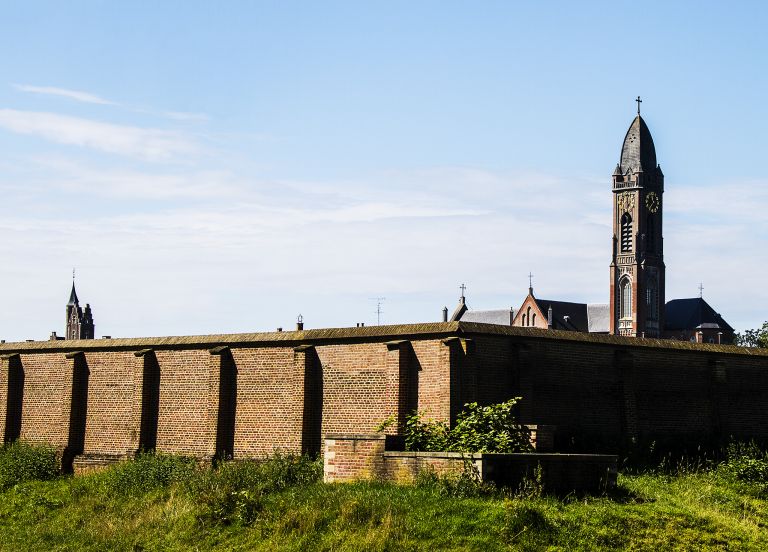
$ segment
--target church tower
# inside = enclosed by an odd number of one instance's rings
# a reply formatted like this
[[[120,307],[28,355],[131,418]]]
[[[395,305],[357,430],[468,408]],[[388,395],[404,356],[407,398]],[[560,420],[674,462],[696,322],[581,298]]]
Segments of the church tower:
[[[87,303],[84,310],[80,307],[74,283],[73,281],[70,297],[66,307],[66,326],[65,339],[94,339],[95,328],[91,308]]]
[[[654,144],[649,129],[640,115],[640,99],[638,96],[638,113],[627,131],[622,147],[620,160],[613,174],[613,249],[610,270],[610,334],[643,337],[660,337],[664,327],[665,267],[663,259],[663,236],[662,232],[664,176],[657,162]]]

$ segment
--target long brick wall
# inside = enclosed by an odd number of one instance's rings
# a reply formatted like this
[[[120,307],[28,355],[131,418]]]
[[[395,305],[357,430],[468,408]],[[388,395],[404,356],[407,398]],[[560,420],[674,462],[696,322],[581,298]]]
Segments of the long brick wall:
[[[393,417],[388,433],[400,433],[406,414],[416,409],[435,419],[452,420],[466,402],[490,403],[521,395],[520,422],[557,426],[556,447],[561,450],[587,449],[598,443],[607,450],[634,440],[722,440],[730,437],[768,439],[768,352],[720,346],[451,322],[443,323],[254,334],[17,343],[0,344],[0,424],[5,442],[18,438],[52,444],[64,452],[64,459],[123,458],[145,448],[209,458],[216,456],[257,457],[279,450],[291,453],[320,453],[324,435],[335,433],[370,433],[384,418]]]

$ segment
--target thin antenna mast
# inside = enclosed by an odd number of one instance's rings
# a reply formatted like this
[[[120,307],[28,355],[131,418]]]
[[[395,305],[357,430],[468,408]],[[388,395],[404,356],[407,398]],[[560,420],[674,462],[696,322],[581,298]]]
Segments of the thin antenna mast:
[[[382,301],[386,300],[386,297],[376,297],[374,298],[370,298],[370,300],[374,300],[377,301],[376,313],[377,315],[377,325],[381,325],[381,314],[383,314],[382,305]]]

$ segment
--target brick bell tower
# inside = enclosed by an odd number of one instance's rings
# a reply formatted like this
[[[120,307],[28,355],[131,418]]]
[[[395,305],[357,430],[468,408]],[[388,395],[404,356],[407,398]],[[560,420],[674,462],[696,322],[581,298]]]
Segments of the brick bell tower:
[[[637,97],[638,111],[626,134],[622,147],[620,160],[613,174],[613,249],[610,270],[610,334],[641,337],[660,337],[664,327],[665,269],[663,258],[663,206],[664,176],[656,160],[656,152],[651,134],[645,122],[640,115],[641,98]]]

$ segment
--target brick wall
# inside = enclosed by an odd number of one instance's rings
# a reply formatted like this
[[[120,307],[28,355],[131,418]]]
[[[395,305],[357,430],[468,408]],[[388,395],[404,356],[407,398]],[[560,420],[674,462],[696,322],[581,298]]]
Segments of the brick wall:
[[[526,478],[535,479],[537,469],[541,471],[541,483],[544,490],[561,493],[580,492],[601,492],[616,485],[618,457],[614,455],[533,453],[511,454],[472,454],[452,452],[407,452],[388,450],[386,436],[379,434],[329,434],[325,440],[324,469],[324,481],[328,483],[350,482],[361,480],[375,480],[413,483],[423,471],[440,475],[457,475],[471,469],[481,481],[493,482],[504,487],[517,488]]]
[[[493,403],[521,394],[520,422],[556,426],[555,449],[588,449],[602,443],[603,449],[614,450],[629,439],[722,440],[730,437],[768,439],[768,352],[724,346],[660,341],[453,322],[430,324],[194,337],[41,342],[0,344],[0,428],[6,441],[19,438],[46,443],[93,460],[130,455],[143,448],[210,458],[215,455],[241,457],[264,456],[274,451],[320,453],[324,434],[369,433],[389,415],[395,420],[388,433],[399,433],[406,414],[416,408],[435,419],[451,420],[466,402]]]

